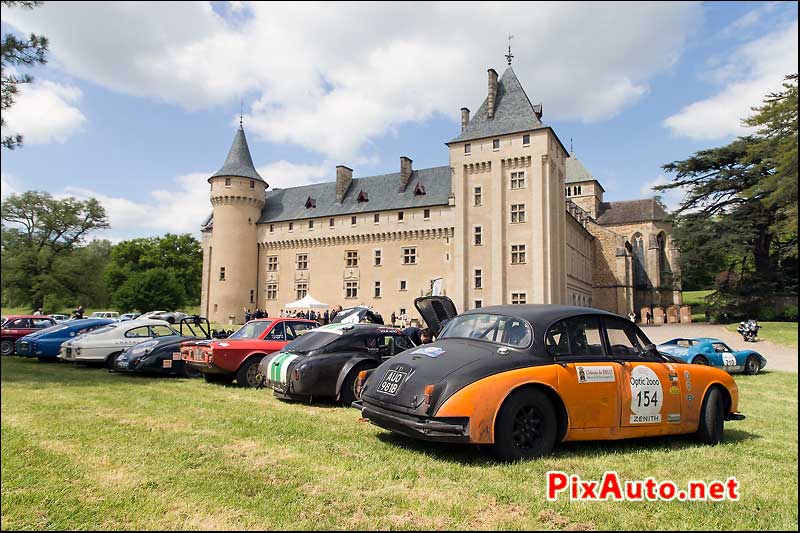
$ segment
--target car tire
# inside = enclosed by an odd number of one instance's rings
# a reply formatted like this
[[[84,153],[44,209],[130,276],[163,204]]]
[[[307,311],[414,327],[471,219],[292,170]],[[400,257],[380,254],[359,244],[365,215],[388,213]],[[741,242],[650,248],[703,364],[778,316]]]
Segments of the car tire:
[[[760,363],[757,357],[753,355],[749,355],[746,360],[744,367],[744,373],[748,375],[754,375],[758,373],[760,369]]]
[[[203,379],[208,383],[220,384],[218,383],[231,383],[233,379],[233,376],[222,374],[217,374],[203,373]]]
[[[713,387],[706,395],[703,401],[700,414],[700,420],[697,432],[697,436],[700,441],[707,444],[717,444],[722,440],[724,429],[724,405],[722,393],[718,387]]]
[[[13,340],[7,339],[3,339],[0,343],[0,355],[5,356],[9,355],[13,355],[15,348],[15,344]]]
[[[105,366],[107,369],[112,370],[116,359],[121,353],[122,352],[115,352],[117,353],[113,353],[108,356],[105,362]]]
[[[183,364],[180,372],[180,376],[186,378],[199,378],[202,374],[199,370],[192,368],[185,364]]]
[[[541,457],[551,452],[556,444],[558,426],[556,413],[551,401],[542,391],[535,389],[525,389],[514,393],[503,403],[497,418],[492,451],[496,458],[502,461],[515,461]]]
[[[709,365],[708,360],[703,356],[697,356],[692,360],[692,364],[702,365],[707,366]]]
[[[356,401],[355,388],[359,373],[364,370],[367,370],[377,368],[377,366],[360,365],[350,370],[350,371],[344,380],[340,388],[339,395],[341,405],[347,407],[351,407],[352,403]]]
[[[242,364],[236,374],[236,382],[239,387],[255,388],[259,383],[258,375],[259,377],[258,367],[263,357],[251,357]]]

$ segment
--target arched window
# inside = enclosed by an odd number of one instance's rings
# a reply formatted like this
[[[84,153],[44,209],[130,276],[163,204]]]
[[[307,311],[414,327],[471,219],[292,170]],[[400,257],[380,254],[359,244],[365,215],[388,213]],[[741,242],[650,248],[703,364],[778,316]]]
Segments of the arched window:
[[[658,253],[658,258],[659,280],[661,286],[666,286],[672,284],[671,270],[667,254],[667,239],[666,234],[662,231],[657,235]]]
[[[637,288],[648,288],[649,284],[645,268],[645,247],[643,235],[637,232],[631,239],[631,253],[633,258],[634,268],[634,286]]]

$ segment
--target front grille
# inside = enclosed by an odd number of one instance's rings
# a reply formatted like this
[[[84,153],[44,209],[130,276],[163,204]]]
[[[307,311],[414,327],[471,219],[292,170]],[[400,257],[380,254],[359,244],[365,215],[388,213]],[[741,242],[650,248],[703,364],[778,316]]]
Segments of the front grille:
[[[19,342],[17,347],[17,351],[22,354],[27,354],[29,351],[29,343],[26,341],[21,341],[23,342]]]

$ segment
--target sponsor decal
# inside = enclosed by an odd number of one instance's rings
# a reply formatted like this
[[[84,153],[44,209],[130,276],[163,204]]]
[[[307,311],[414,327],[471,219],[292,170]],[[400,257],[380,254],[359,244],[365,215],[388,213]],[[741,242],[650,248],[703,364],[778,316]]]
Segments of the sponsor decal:
[[[229,343],[225,342],[220,342],[219,345],[221,347],[225,347],[229,346]]]
[[[173,352],[172,355],[172,360],[180,360],[181,358],[181,353],[179,352]]]
[[[412,355],[424,355],[428,357],[435,358],[446,352],[441,348],[433,346],[425,346],[417,349],[411,352]]]
[[[631,401],[630,406],[631,411],[630,424],[661,423],[661,409],[663,401],[663,390],[660,380],[655,372],[647,366],[639,365],[632,370],[630,380]]]
[[[724,366],[736,366],[736,359],[734,355],[730,353],[722,353],[721,355],[723,362]]]
[[[678,386],[674,385],[673,384],[670,388],[670,393],[674,395],[678,395],[680,394],[680,390]]]
[[[681,415],[679,414],[668,414],[668,422],[671,423],[679,423],[681,419]]]
[[[576,366],[578,379],[578,383],[610,382],[614,382],[615,378],[614,371],[612,366]]]
[[[172,366],[172,360],[170,359],[166,359],[162,361],[162,367],[165,368],[171,368]]]

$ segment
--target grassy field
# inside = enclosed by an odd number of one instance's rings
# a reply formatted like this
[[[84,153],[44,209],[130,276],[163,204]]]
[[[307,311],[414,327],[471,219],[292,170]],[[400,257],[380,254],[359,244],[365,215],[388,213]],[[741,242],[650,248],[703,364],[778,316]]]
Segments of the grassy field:
[[[692,322],[706,322],[705,311],[705,303],[704,298],[709,295],[714,293],[714,290],[703,290],[699,291],[683,291],[683,301],[684,305],[692,306]]]
[[[475,529],[797,529],[798,517],[797,374],[773,373],[738,378],[745,421],[727,425],[726,442],[716,447],[701,446],[689,438],[661,438],[609,443],[566,444],[547,459],[510,465],[496,463],[472,447],[429,445],[393,435],[360,422],[354,409],[281,403],[265,391],[210,385],[201,381],[120,376],[101,370],[9,358],[2,358],[2,529],[363,529],[462,528]],[[736,475],[741,485],[741,501],[724,503],[632,502],[578,503],[545,501],[544,474],[553,468],[577,474],[586,479],[599,479],[605,470],[616,469],[624,479],[723,480]]]
[[[781,344],[797,348],[798,346],[798,324],[795,322],[758,322],[762,327],[758,333],[759,338]],[[725,326],[729,331],[736,332],[739,323]]]

